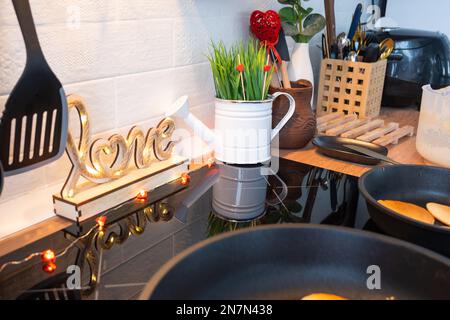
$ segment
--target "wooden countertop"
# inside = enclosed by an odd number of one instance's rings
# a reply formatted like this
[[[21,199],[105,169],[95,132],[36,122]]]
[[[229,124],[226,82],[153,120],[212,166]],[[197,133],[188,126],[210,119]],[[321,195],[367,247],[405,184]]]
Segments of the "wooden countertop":
[[[280,150],[280,156],[285,159],[341,173],[352,176],[359,177],[372,168],[371,166],[360,165],[333,159],[319,154],[314,146],[310,143],[306,148],[299,150]],[[398,162],[405,164],[416,164],[421,165],[426,164],[424,160],[416,150],[416,136],[412,137],[407,137],[400,140],[399,144],[389,146],[389,157]],[[383,108],[380,118],[388,122],[398,122],[401,126],[410,125],[415,127],[417,132],[419,117],[419,113],[416,109],[406,108],[399,109],[397,108]]]

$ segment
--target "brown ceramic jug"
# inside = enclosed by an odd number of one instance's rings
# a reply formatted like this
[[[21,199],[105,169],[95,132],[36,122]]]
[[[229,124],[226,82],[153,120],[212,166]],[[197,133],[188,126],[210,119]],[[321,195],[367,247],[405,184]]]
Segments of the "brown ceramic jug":
[[[311,82],[304,80],[299,80],[295,82],[291,82],[292,89],[289,89],[270,87],[270,94],[277,92],[282,92],[289,93],[296,100],[296,110],[294,115],[284,128],[280,131],[280,140],[279,144],[281,149],[299,149],[304,147],[311,141],[315,134],[316,130],[316,118],[311,108],[311,102],[313,89]],[[273,126],[277,125],[285,115],[289,107],[289,102],[287,98],[281,97],[274,102],[273,107]]]

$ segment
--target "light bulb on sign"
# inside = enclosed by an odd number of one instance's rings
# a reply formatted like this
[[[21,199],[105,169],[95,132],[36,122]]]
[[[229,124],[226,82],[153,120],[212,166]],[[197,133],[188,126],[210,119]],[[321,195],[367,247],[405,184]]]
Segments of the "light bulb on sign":
[[[189,174],[188,173],[184,173],[184,175],[183,173],[181,177],[180,180],[181,178],[181,183],[183,186],[187,186],[190,182],[191,178]]]
[[[103,231],[105,227],[107,218],[105,217],[107,216],[102,216],[98,218],[97,217],[96,221],[99,231]]]
[[[216,164],[214,159],[212,158],[208,160],[207,163],[208,168],[210,169],[214,168]]]
[[[148,197],[148,192],[144,190],[143,190],[139,191],[139,192],[136,198],[136,199],[142,202],[143,202],[147,201]]]

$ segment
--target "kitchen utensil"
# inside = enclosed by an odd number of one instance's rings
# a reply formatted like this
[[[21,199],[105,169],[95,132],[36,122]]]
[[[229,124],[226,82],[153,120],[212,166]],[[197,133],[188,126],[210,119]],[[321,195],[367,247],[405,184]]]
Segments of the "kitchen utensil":
[[[389,58],[389,57],[392,53],[394,51],[395,43],[391,38],[385,38],[380,44],[380,60],[385,60]]]
[[[343,59],[345,58],[345,52],[344,54],[345,49],[348,44],[348,41],[347,36],[344,31],[338,35],[337,39],[338,55],[338,59],[342,60]]]
[[[7,101],[0,125],[0,158],[7,176],[18,174],[39,167],[55,160],[63,155],[66,143],[68,122],[68,113],[66,97],[62,85],[50,68],[45,59],[40,46],[33,20],[29,0],[12,0],[19,21],[26,47],[27,57],[25,69],[21,77],[11,93]]]
[[[350,51],[346,59],[346,60],[354,62],[357,62],[358,55],[357,52],[353,51]]]
[[[327,30],[327,41],[330,47],[336,43],[336,33],[335,12],[335,1],[333,0],[325,0],[324,2],[325,8],[325,12],[327,27],[326,32]],[[330,51],[330,56],[332,55]]]
[[[286,89],[291,89],[291,84],[289,78],[287,66],[287,62],[291,61],[290,60],[290,56],[286,40],[285,34],[283,28],[280,29],[280,30],[278,42],[276,46],[276,49],[278,52],[282,61],[278,62],[281,63],[281,71],[283,82],[283,87]]]
[[[389,163],[396,165],[401,164],[393,160],[388,157],[373,151],[366,148],[354,145],[343,145],[346,147],[352,150],[360,153],[366,156],[371,157],[375,159]]]
[[[361,20],[362,12],[363,7],[361,3],[359,3],[356,8],[353,16],[350,28],[348,34],[348,39],[352,42],[354,37]]]
[[[378,61],[380,56],[380,48],[379,44],[375,43],[370,43],[363,49],[362,50],[362,54],[364,58],[363,61],[367,63],[372,63]]]
[[[361,153],[350,150],[346,145],[359,146],[363,147],[378,153],[382,155],[387,156],[388,152],[387,148],[370,143],[357,140],[328,136],[321,136],[317,137],[313,140],[313,144],[318,148],[318,152],[325,155],[339,160],[352,162],[360,164],[369,165],[376,165],[380,163],[380,160],[372,157],[361,154]]]
[[[141,299],[166,300],[273,300],[281,299],[297,301],[310,294],[323,292],[342,296],[353,300],[372,299],[380,300],[393,299],[403,300],[412,299],[450,299],[450,260],[423,248],[395,239],[377,234],[335,227],[325,226],[299,225],[278,225],[259,227],[224,234],[199,243],[180,254],[163,266],[149,282],[140,297]],[[382,270],[382,284],[380,290],[370,290],[367,285],[368,281],[368,268],[374,264]]]
[[[330,52],[330,50],[328,46],[327,39],[325,34],[322,34],[322,53],[323,59],[325,59],[329,58]]]
[[[429,225],[407,218],[392,211],[379,204],[377,200],[396,200],[415,204],[425,208],[427,203],[432,202],[450,206],[450,170],[442,168],[426,166],[400,165],[394,166],[378,167],[363,175],[359,182],[359,190],[366,201],[369,213],[372,219],[381,230],[392,236],[415,243],[450,257],[450,228],[437,225]]]
[[[331,45],[330,50],[330,58],[333,59],[338,59],[339,55],[339,48],[337,44],[335,43]]]

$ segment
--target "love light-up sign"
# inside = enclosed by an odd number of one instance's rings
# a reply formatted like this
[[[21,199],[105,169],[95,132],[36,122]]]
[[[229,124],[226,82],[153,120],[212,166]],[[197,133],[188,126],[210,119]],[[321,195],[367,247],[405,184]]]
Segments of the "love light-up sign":
[[[175,144],[171,139],[172,135],[175,130],[175,122],[170,118],[166,118],[161,121],[158,126],[149,130],[146,134],[137,126],[132,128],[126,137],[115,133],[108,139],[102,139],[91,141],[89,116],[85,104],[79,96],[68,96],[69,110],[74,108],[78,112],[80,124],[80,134],[79,143],[75,142],[73,135],[69,132],[66,150],[72,164],[72,168],[60,194],[54,195],[55,211],[58,214],[73,220],[80,220],[100,213],[135,197],[139,190],[151,190],[158,186],[180,178],[188,169],[188,159],[172,155]]]

